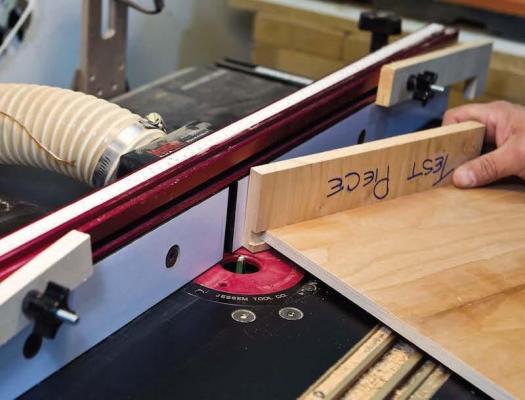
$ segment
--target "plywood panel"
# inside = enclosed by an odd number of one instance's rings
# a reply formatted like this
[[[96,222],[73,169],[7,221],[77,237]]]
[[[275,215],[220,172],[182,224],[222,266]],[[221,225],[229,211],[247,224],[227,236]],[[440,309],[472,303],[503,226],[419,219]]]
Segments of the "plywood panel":
[[[495,52],[491,59],[489,74],[486,89],[487,94],[500,99],[504,99],[520,103],[525,103],[525,58],[503,53]]]
[[[369,53],[370,49],[371,34],[367,31],[361,31],[356,28],[355,30],[349,32],[345,37],[343,48],[343,61],[348,62],[352,62],[359,59],[364,57]],[[389,36],[388,42],[390,43],[394,42],[407,35],[403,32],[402,34]]]
[[[246,219],[248,248],[258,241],[253,235],[269,229],[376,202],[386,200],[450,183],[453,169],[467,160],[479,155],[484,135],[484,126],[476,122],[466,122],[348,147],[255,167],[251,170]]]
[[[295,50],[275,47],[264,44],[256,43],[254,53],[254,62],[258,64],[313,79],[318,79],[338,70],[347,65],[344,62]]]
[[[330,215],[301,223],[267,231],[263,236],[267,243],[324,281],[490,395],[500,398],[525,397],[525,269],[525,191],[523,186],[495,186],[486,188],[467,190],[444,187]]]
[[[264,0],[229,0],[230,7],[248,11],[252,11],[257,13],[262,12],[270,14],[285,16],[290,19],[310,22],[318,26],[328,27],[343,30],[357,30],[357,12],[350,16],[348,10],[352,7],[343,7],[345,11],[336,16],[321,9],[317,10],[316,4],[311,4],[306,10],[299,7],[294,7],[294,4],[280,4],[276,2]]]
[[[345,37],[345,32],[341,30],[333,29],[301,19],[294,19],[284,16],[261,12],[255,15],[254,37],[255,42],[259,44],[265,44],[273,47],[294,50],[335,60],[342,60],[343,44]]]

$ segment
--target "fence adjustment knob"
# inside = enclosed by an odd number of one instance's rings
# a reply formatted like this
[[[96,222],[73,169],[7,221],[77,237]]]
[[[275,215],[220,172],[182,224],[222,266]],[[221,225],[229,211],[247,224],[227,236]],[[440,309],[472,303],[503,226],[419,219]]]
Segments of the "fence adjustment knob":
[[[419,101],[425,106],[429,100],[433,98],[436,93],[440,93],[445,91],[445,87],[441,86],[435,84],[439,75],[430,71],[424,71],[426,72],[415,75],[411,75],[407,82],[407,90],[413,93],[412,98]]]
[[[24,344],[23,353],[26,358],[33,358],[39,351],[44,337],[52,340],[56,335],[58,330],[62,323],[75,324],[79,321],[78,315],[68,307],[68,303],[69,289],[53,282],[49,282],[43,293],[33,290],[27,293],[23,302],[22,309],[25,315],[34,322],[33,330]]]
[[[358,28],[365,31],[369,31],[372,33],[370,48],[371,53],[388,44],[388,39],[389,35],[395,35],[401,33],[402,20],[396,13],[389,11],[379,10],[377,11],[372,11],[362,12],[359,19]]]

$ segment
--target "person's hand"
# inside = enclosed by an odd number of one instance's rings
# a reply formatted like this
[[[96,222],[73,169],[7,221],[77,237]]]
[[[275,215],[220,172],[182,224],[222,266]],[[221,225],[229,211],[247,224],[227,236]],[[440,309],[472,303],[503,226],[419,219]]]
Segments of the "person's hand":
[[[485,143],[496,144],[496,149],[464,164],[454,171],[453,182],[457,187],[466,188],[486,185],[504,177],[515,176],[525,179],[525,107],[507,102],[502,101],[490,102],[492,103],[466,105],[451,109],[446,112],[443,119],[443,125],[473,120],[483,123],[486,127]]]

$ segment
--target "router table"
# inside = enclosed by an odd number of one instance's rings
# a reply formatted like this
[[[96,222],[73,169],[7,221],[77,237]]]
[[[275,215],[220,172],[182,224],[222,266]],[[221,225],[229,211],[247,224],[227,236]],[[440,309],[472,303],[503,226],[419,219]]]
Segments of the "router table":
[[[170,132],[190,122],[209,122],[211,133],[172,155],[180,154],[223,132],[243,131],[244,142],[225,139],[226,148],[214,141],[196,164],[164,158],[85,198],[75,218],[65,215],[63,222],[41,219],[33,237],[25,236],[24,229],[15,233],[17,246],[12,246],[8,236],[1,241],[0,258],[4,279],[71,228],[90,234],[95,273],[71,293],[70,304],[80,317],[78,325],[61,327],[55,340],[45,340],[38,355],[28,361],[21,352],[31,327],[27,326],[0,348],[0,398],[105,398],[297,398],[352,349],[364,349],[378,332],[391,338],[381,347],[369,347],[376,356],[354,370],[356,377],[347,387],[375,367],[394,388],[384,397],[417,376],[424,364],[429,371],[442,371],[440,378],[426,384],[435,386],[431,396],[414,398],[483,398],[487,396],[425,355],[409,370],[396,360],[381,364],[382,356],[396,348],[409,353],[418,351],[363,310],[272,249],[253,254],[243,247],[243,218],[250,166],[362,143],[439,125],[447,103],[447,92],[435,94],[424,106],[420,100],[409,100],[385,109],[373,104],[376,94],[379,66],[392,59],[432,49],[454,40],[457,31],[434,24],[368,57],[372,57],[324,79],[323,87],[299,77],[259,70],[254,66],[228,61],[209,66],[188,68],[116,98],[112,101],[142,115],[155,111],[162,115]],[[101,214],[93,214],[99,206],[88,203],[108,192],[107,198],[121,198]],[[127,183],[128,198],[109,188]],[[64,204],[74,200],[86,188],[72,189]],[[327,398],[324,392],[312,390],[313,398]],[[185,184],[189,175],[196,177],[191,185]],[[152,174],[144,181],[139,174]],[[163,200],[160,190],[170,198]],[[69,205],[58,212],[67,213]],[[262,120],[255,117],[266,112]]]
[[[378,321],[304,271],[298,269],[292,282],[287,282],[293,263],[270,251],[260,257],[262,262],[275,263],[275,271],[259,278],[261,272],[241,274],[225,293],[217,282],[228,259],[178,290],[21,397],[25,399],[48,398],[60,393],[63,398],[98,399],[102,397],[137,399],[148,398],[212,398],[219,399],[242,398],[258,399],[277,398],[296,398],[311,384],[373,329]],[[189,121],[207,121],[218,129],[275,100],[298,89],[297,85],[218,66],[207,66],[187,69],[116,99],[118,103],[140,114],[156,110],[162,115],[171,130]],[[434,398],[483,398],[482,394],[453,374],[436,394]],[[238,322],[233,314],[239,310],[246,310],[248,318],[256,318],[253,322]],[[435,109],[425,109],[430,125],[440,111],[436,104]],[[291,310],[292,316],[280,315],[279,310]]]

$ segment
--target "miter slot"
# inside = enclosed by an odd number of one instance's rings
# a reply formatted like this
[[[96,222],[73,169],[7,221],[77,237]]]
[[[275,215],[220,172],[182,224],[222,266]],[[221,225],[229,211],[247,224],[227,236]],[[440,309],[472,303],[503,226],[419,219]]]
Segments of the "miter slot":
[[[433,361],[427,360],[415,371],[403,385],[396,390],[392,397],[393,400],[404,400],[408,399],[415,400],[423,400],[431,398],[445,383],[450,376],[450,372],[440,365],[435,364]]]
[[[392,331],[385,327],[376,326],[341,359],[331,368],[313,385],[299,398],[303,400],[330,399],[337,399],[348,390],[350,386],[356,382],[363,373],[390,349],[395,340],[395,336]]]
[[[424,359],[424,354],[401,339],[385,326],[377,326],[358,343],[339,361],[331,368],[299,398],[302,400],[368,399],[380,400],[388,398],[398,400],[409,399],[430,399],[446,381],[449,375],[443,368],[438,366],[432,361]]]

